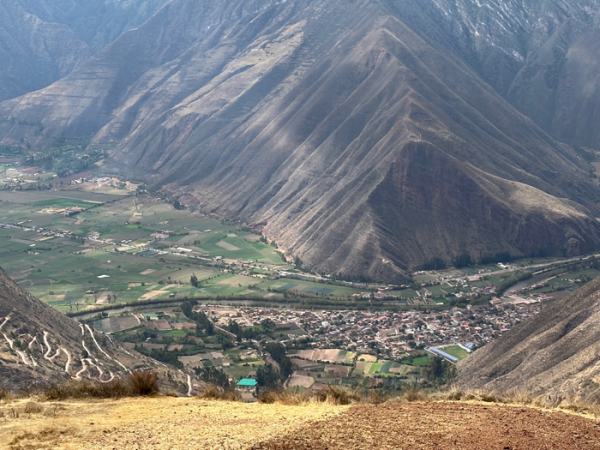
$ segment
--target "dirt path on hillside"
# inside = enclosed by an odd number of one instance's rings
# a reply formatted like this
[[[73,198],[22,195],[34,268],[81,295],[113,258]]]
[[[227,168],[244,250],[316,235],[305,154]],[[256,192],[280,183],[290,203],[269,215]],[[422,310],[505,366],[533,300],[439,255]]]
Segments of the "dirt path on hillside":
[[[316,423],[293,434],[273,439],[264,443],[253,445],[252,450],[309,449],[313,450],[390,449],[419,449],[510,450],[551,449],[555,450],[600,449],[600,422],[561,412],[551,412],[522,407],[489,406],[455,403],[413,403],[355,407],[325,422]]]

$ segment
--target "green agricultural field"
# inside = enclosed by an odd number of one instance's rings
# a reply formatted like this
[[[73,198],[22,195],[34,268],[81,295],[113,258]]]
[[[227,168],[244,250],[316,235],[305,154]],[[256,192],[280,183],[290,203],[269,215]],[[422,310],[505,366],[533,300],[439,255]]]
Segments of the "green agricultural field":
[[[368,372],[368,374],[374,374],[380,372],[382,368],[383,364],[381,363],[372,363]]]
[[[183,330],[172,330],[164,334],[164,336],[173,337],[184,337],[186,334],[187,333]]]
[[[332,284],[325,284],[297,279],[285,278],[281,278],[277,280],[266,280],[257,285],[262,289],[270,289],[287,291],[297,293],[303,293],[313,295],[332,295],[338,297],[349,296],[362,292],[358,289]]]
[[[152,299],[184,298],[191,296],[263,296],[268,294],[268,287],[254,288],[264,280],[240,274],[223,273],[224,264],[210,259],[217,256],[241,262],[254,261],[260,271],[270,274],[275,266],[288,268],[274,248],[263,243],[258,235],[238,230],[236,225],[184,210],[176,210],[170,205],[148,197],[121,196],[69,190],[68,191],[0,192],[0,265],[25,288],[60,311],[76,312],[92,306]],[[307,294],[334,292],[339,295],[356,292],[350,289],[302,282],[301,289],[308,288]],[[67,217],[46,212],[46,207],[59,208],[79,205],[87,209],[76,215]],[[198,250],[193,257],[170,246],[184,246]],[[201,284],[195,289],[189,282],[194,273]],[[155,236],[169,234],[172,240],[154,241]],[[86,240],[91,233],[99,233],[100,241]],[[207,250],[210,258],[200,259]],[[71,233],[72,237],[61,235],[57,233]]]
[[[460,360],[464,359],[469,356],[469,352],[468,352],[459,346],[452,346],[450,347],[446,347],[442,349],[441,350],[447,353],[452,356],[456,357]]]
[[[28,204],[32,207],[41,208],[47,208],[51,207],[55,209],[62,208],[74,207],[89,208],[98,204],[99,203],[95,203],[76,199],[62,198],[56,198],[54,199],[50,199],[33,202]]]
[[[403,360],[402,363],[405,364],[414,366],[418,367],[427,365],[430,361],[430,357],[428,356],[421,356],[413,359],[412,362]]]

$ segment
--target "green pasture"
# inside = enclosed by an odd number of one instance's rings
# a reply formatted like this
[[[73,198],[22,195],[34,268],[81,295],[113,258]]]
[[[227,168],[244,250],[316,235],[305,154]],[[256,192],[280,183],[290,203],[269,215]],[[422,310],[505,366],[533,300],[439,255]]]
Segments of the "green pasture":
[[[469,352],[468,352],[461,347],[459,346],[449,346],[451,347],[446,347],[441,350],[459,359],[460,360],[464,359],[469,356]]]

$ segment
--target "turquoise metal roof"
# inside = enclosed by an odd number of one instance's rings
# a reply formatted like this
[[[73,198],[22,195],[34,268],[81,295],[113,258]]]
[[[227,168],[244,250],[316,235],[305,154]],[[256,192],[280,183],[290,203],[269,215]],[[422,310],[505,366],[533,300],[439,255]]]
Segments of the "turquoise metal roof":
[[[257,385],[257,381],[254,379],[241,379],[237,384],[237,386],[246,387],[253,387]]]

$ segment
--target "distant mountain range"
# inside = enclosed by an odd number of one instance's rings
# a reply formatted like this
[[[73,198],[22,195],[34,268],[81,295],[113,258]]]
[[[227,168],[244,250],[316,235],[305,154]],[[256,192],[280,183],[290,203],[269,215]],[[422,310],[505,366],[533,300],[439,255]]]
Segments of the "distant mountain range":
[[[574,256],[600,248],[600,227],[596,202],[600,197],[587,156],[600,149],[600,88],[598,50],[600,1],[351,0],[211,0],[155,2],[97,2],[106,12],[87,27],[89,11],[75,1],[69,20],[63,20],[66,37],[59,46],[67,54],[53,59],[54,75],[21,90],[32,90],[64,76],[43,89],[0,103],[0,137],[3,144],[42,147],[60,137],[91,137],[92,146],[110,149],[113,170],[171,192],[185,204],[212,213],[253,223],[291,257],[298,257],[307,268],[354,278],[399,281],[434,257],[449,262],[467,252],[473,259],[506,251],[515,256],[550,254]],[[29,47],[14,47],[13,53],[31,59],[35,53]],[[24,21],[24,2],[15,0],[17,15]],[[116,36],[153,14],[137,28]],[[0,33],[9,29],[0,17]],[[111,33],[104,33],[106,23],[114,25]]]
[[[11,391],[35,388],[38,385],[47,385],[72,380],[89,380],[101,382],[108,382],[116,378],[126,376],[132,371],[156,371],[163,386],[186,393],[189,377],[180,371],[133,351],[127,351],[109,336],[95,330],[91,326],[78,323],[33,297],[0,270],[0,388]]]
[[[18,96],[47,86],[63,77],[113,41],[126,31],[139,26],[165,4],[166,0],[3,0],[0,6],[0,101]]]

